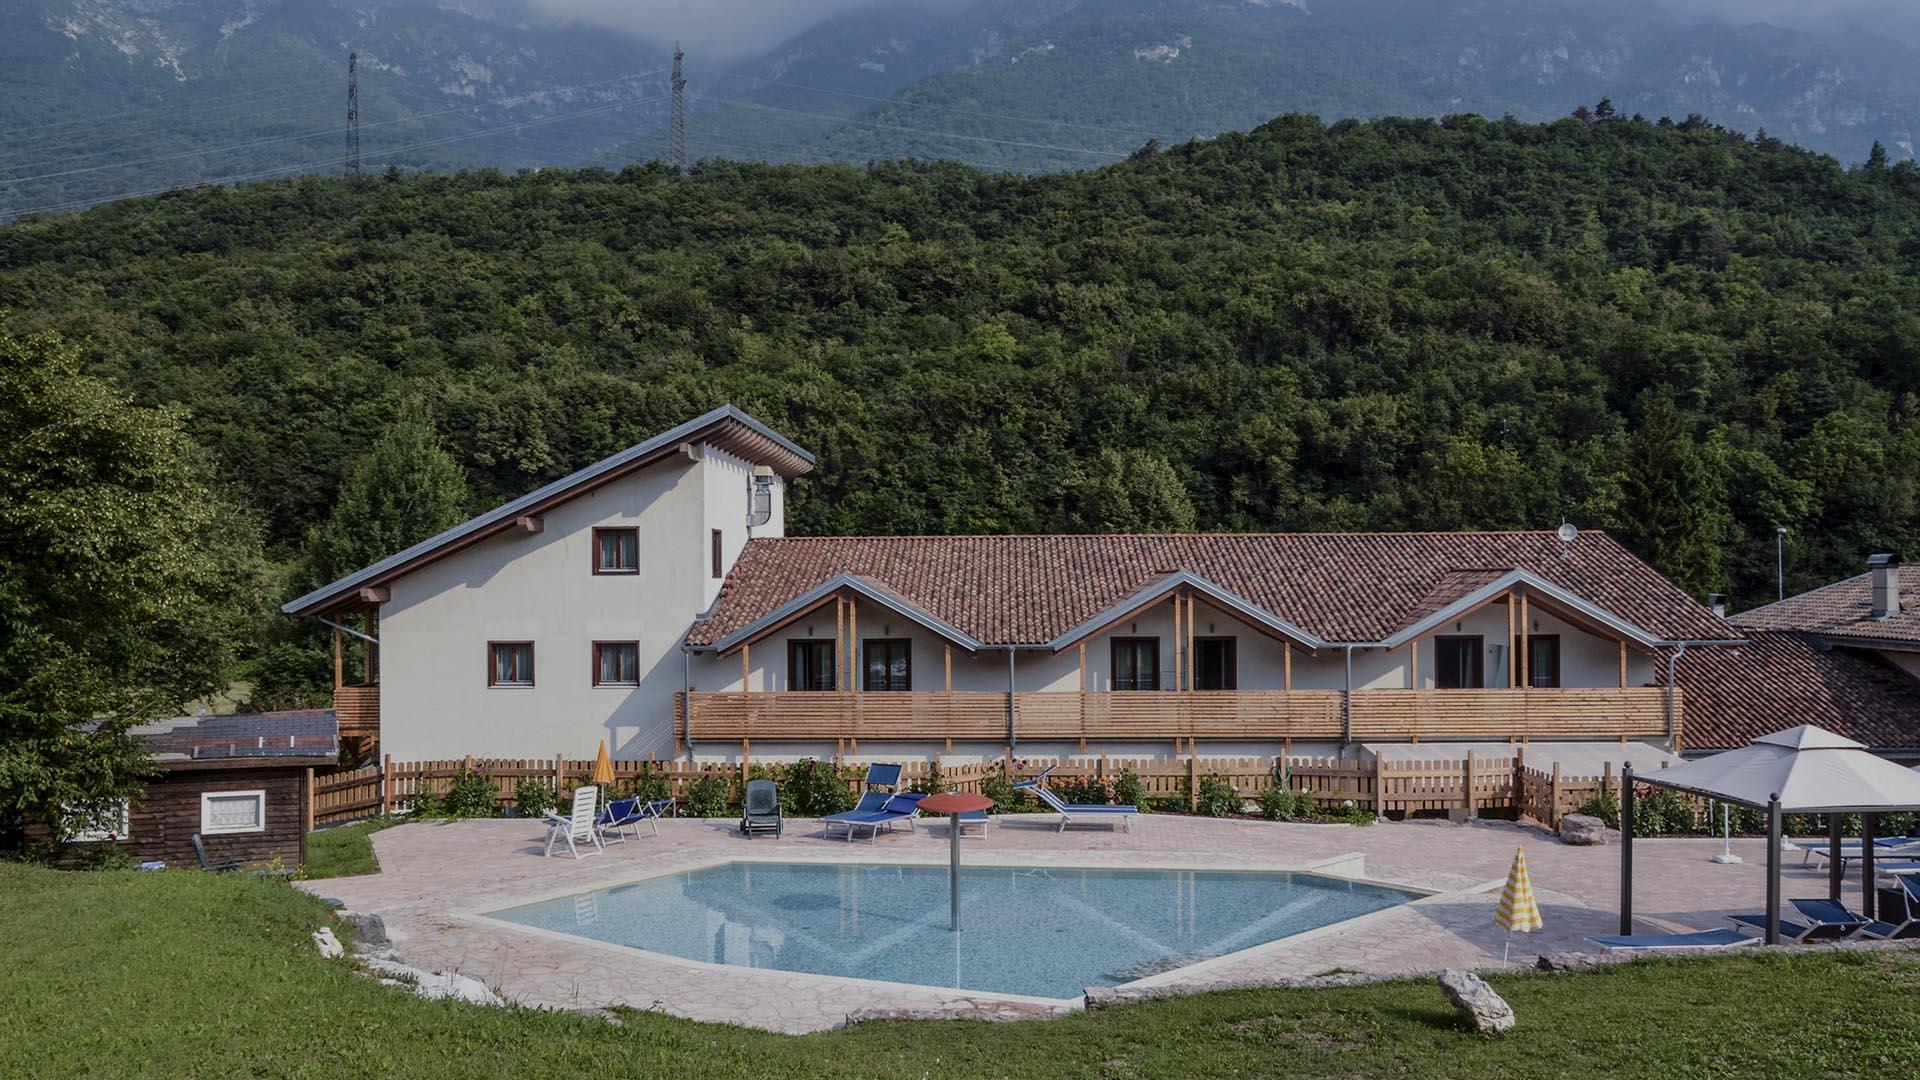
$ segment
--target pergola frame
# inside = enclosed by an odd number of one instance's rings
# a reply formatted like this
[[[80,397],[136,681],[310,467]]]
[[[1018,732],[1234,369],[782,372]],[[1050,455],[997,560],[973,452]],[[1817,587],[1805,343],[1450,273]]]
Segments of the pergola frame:
[[[1620,813],[1622,866],[1621,871],[1620,935],[1632,935],[1634,784],[1638,782],[1765,811],[1767,818],[1766,925],[1764,943],[1771,946],[1779,943],[1781,889],[1781,846],[1785,813],[1811,813],[1828,815],[1829,899],[1840,901],[1844,879],[1844,864],[1840,856],[1844,814],[1861,813],[1862,915],[1870,920],[1876,917],[1876,877],[1873,846],[1878,814],[1920,810],[1920,805],[1855,805],[1784,808],[1776,791],[1764,805],[1713,790],[1663,781],[1655,774],[1635,776],[1630,761],[1623,766]]]

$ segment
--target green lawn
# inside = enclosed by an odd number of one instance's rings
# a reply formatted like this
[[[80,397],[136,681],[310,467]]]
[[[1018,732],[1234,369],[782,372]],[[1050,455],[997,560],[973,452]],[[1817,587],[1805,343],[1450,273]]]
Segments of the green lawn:
[[[888,1023],[796,1038],[635,1013],[623,1027],[572,1015],[425,1002],[357,976],[344,963],[319,961],[307,937],[326,917],[321,904],[284,884],[243,875],[71,873],[0,863],[0,1076],[455,1076],[888,1077],[1378,1076],[1524,1078],[1547,1076],[1904,1077],[1920,1059],[1920,960],[1915,954],[1743,955],[1712,961],[1661,961],[1577,975],[1514,974],[1494,980],[1519,1013],[1521,1028],[1506,1037],[1482,1038],[1461,1027],[1430,983],[1410,983],[1337,990],[1236,992],[1153,1003],[1064,1020],[1001,1025],[968,1022]]]
[[[370,839],[371,833],[394,824],[392,820],[384,818],[315,831],[309,834],[307,861],[304,878],[317,879],[375,873],[379,868]]]

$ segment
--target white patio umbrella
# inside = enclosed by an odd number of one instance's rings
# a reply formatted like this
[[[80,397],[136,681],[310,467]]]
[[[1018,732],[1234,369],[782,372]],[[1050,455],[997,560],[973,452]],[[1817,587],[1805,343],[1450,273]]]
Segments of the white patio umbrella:
[[[1814,725],[1802,725],[1756,739],[1748,746],[1643,775],[1634,775],[1629,764],[1622,775],[1622,877],[1621,934],[1631,934],[1633,787],[1635,781],[1749,806],[1768,813],[1767,944],[1778,943],[1781,817],[1789,812],[1829,814],[1830,895],[1837,901],[1844,869],[1840,858],[1841,814],[1859,813],[1866,817],[1862,840],[1863,908],[1870,917],[1874,904],[1872,816],[1885,812],[1920,810],[1920,774],[1870,753],[1865,745]]]

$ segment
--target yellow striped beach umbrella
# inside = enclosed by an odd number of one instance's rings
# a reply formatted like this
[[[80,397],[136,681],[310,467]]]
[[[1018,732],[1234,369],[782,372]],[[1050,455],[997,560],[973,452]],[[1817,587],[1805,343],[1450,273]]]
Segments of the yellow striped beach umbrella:
[[[1508,930],[1508,949],[1512,932],[1531,932],[1542,928],[1544,924],[1530,881],[1523,848],[1518,848],[1496,910],[1496,924]],[[1507,960],[1503,949],[1503,963]]]

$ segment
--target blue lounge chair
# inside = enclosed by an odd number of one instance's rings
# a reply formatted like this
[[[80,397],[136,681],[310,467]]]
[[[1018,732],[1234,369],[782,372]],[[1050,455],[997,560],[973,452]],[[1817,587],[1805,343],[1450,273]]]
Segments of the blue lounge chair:
[[[1648,951],[1694,949],[1715,949],[1757,944],[1759,939],[1730,928],[1722,928],[1688,933],[1589,936],[1585,939],[1611,951],[1626,950],[1643,950]]]
[[[869,765],[861,797],[853,809],[821,818],[829,839],[836,828],[846,829],[847,839],[851,841],[855,828],[868,826],[883,810],[898,788],[903,766],[896,763],[878,763]]]
[[[1780,923],[1780,932],[1784,938],[1796,943],[1844,939],[1867,926],[1866,920],[1837,901],[1824,899],[1796,899],[1789,901],[1799,916],[1798,921],[1782,916]],[[1764,913],[1730,915],[1728,919],[1737,924],[1758,929],[1764,933],[1767,921]]]
[[[674,807],[674,800],[670,798],[647,802],[634,798],[612,800],[597,816],[595,826],[606,842],[625,842],[619,831],[626,828],[635,838],[639,837],[638,827],[644,823],[649,826],[653,835],[658,836],[657,821]]]
[[[1920,861],[1920,837],[1903,836],[1899,837],[1881,837],[1874,840],[1875,861],[1894,861],[1909,862]],[[1809,865],[1815,857],[1826,859],[1831,858],[1830,842],[1824,839],[1805,837],[1796,839],[1792,842],[1803,851],[1803,865]],[[1847,872],[1849,865],[1862,857],[1863,845],[1859,838],[1849,838],[1842,841],[1839,852],[1843,873]]]
[[[1131,822],[1138,813],[1137,807],[1129,805],[1093,804],[1068,804],[1048,789],[1043,782],[1054,769],[1050,767],[1039,775],[1016,782],[1013,786],[1015,790],[1029,790],[1051,809],[1061,815],[1059,830],[1063,832],[1077,818],[1083,821],[1103,820],[1109,822],[1118,821],[1126,831],[1131,832]]]
[[[1913,936],[1920,931],[1920,876],[1909,874],[1894,875],[1895,885],[1892,889],[1879,889],[1880,907],[1878,920],[1869,923],[1860,931],[1868,937],[1883,939]]]
[[[912,831],[919,812],[918,804],[928,793],[904,792],[891,795],[879,811],[848,823],[848,840],[852,841],[854,833],[862,829],[868,830],[870,842],[877,842],[877,834],[881,827],[891,831],[895,825],[904,824]]]

